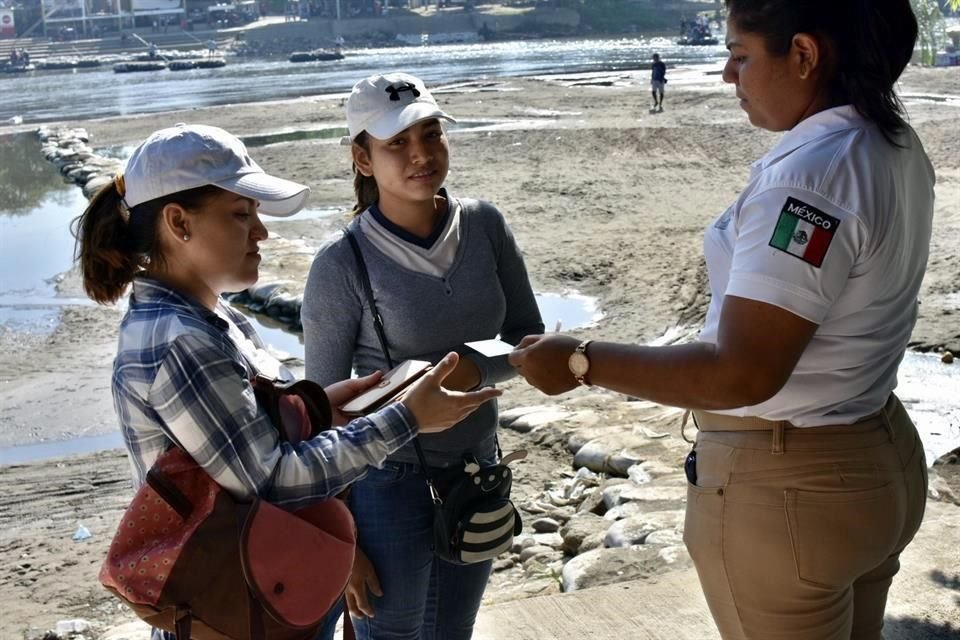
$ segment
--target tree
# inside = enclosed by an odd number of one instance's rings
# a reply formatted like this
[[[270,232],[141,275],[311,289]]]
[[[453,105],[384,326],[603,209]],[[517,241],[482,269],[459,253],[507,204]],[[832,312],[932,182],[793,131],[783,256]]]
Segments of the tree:
[[[945,20],[937,0],[911,0],[918,25],[918,44],[920,51],[921,64],[933,64],[940,44],[946,39]],[[950,0],[951,3],[956,2],[960,3],[960,0]]]

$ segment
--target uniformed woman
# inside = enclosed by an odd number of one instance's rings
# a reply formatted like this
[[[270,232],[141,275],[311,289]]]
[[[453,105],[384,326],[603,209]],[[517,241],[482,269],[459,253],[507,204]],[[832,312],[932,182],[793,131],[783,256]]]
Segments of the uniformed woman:
[[[707,228],[704,248],[712,299],[698,342],[657,348],[572,339],[565,336],[529,336],[510,357],[528,382],[553,395],[585,383],[692,410],[700,433],[686,465],[690,482],[684,535],[712,614],[724,639],[800,640],[880,639],[886,598],[901,552],[919,528],[926,496],[926,463],[917,431],[893,391],[898,368],[917,316],[917,297],[927,260],[933,209],[934,172],[915,132],[907,125],[893,86],[913,53],[917,24],[908,0],[727,0],[729,57],[723,73],[755,127],[786,132],[770,152],[753,165],[749,182],[735,202]]]

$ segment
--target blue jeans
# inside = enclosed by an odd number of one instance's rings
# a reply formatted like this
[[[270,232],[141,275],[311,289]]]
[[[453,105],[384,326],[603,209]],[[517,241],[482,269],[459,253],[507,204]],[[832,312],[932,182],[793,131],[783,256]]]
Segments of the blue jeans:
[[[435,557],[432,546],[433,506],[420,465],[388,462],[382,470],[373,470],[362,480],[352,486],[349,502],[358,526],[359,546],[369,558],[377,573],[384,597],[369,596],[376,613],[373,618],[354,618],[357,640],[468,640],[471,636],[476,616],[492,567],[492,560],[465,566],[452,564]]]
[[[336,629],[336,626],[341,616],[344,612],[346,608],[345,603],[345,598],[342,596],[332,608],[319,632],[314,636],[314,640],[333,640]]]

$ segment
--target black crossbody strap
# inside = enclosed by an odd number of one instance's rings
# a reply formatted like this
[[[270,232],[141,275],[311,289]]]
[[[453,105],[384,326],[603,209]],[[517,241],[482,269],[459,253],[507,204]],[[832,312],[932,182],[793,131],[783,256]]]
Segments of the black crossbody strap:
[[[349,242],[355,256],[361,281],[373,318],[374,327],[388,366],[391,370],[394,366],[386,341],[383,320],[376,305],[368,272],[358,241],[349,228],[345,228],[343,232]],[[414,437],[413,442],[419,461],[427,480],[434,501],[439,500],[438,494],[433,484],[422,448],[419,442],[419,437]]]
[[[357,262],[359,274],[366,298],[372,314],[374,327],[376,332],[389,369],[393,368],[394,364],[386,342],[383,320],[376,305],[368,272],[359,244],[356,238],[349,228],[345,228],[343,232],[349,242],[355,256]]]

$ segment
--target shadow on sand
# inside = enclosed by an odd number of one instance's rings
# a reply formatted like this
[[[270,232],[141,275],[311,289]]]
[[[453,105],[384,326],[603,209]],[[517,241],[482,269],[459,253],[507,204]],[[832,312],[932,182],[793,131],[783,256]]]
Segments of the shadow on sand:
[[[896,619],[889,618],[885,621],[884,630],[884,637],[893,640],[960,640],[960,626],[955,626],[952,622],[936,623],[926,620],[908,617]],[[960,574],[948,575],[941,571],[932,571],[930,575],[931,581],[957,592],[956,603],[960,609]]]

